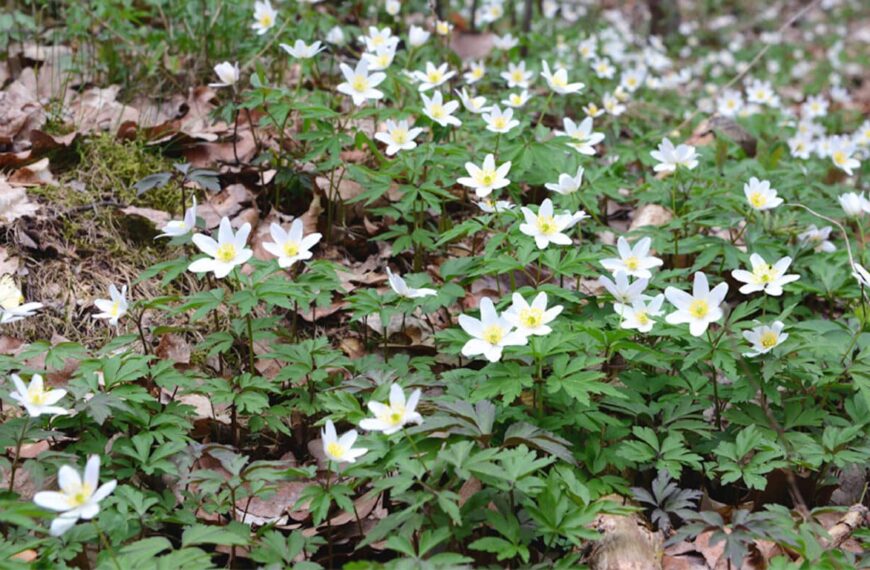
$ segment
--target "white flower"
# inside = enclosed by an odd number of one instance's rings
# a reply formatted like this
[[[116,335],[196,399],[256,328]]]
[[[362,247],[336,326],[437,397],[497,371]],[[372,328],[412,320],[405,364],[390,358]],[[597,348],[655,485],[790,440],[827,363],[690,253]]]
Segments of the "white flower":
[[[681,144],[675,147],[668,138],[664,138],[655,151],[651,151],[651,156],[659,162],[653,169],[657,172],[675,172],[678,166],[683,166],[691,170],[695,168],[698,164],[697,155],[695,147],[689,145]]]
[[[26,411],[30,417],[38,417],[43,414],[62,415],[69,413],[67,409],[54,405],[66,395],[68,391],[61,389],[45,390],[42,376],[38,374],[33,375],[28,385],[25,385],[21,378],[16,374],[12,374],[11,378],[16,390],[9,392],[9,397],[18,402]]]
[[[388,276],[388,280],[391,287],[399,296],[411,299],[437,295],[437,291],[430,288],[421,288],[417,289],[409,287],[401,276],[394,274],[387,266],[386,271]]]
[[[518,333],[528,336],[541,336],[550,334],[552,330],[549,324],[563,311],[563,306],[560,305],[547,309],[548,298],[546,292],[539,292],[530,304],[518,293],[514,293],[512,297],[512,305],[503,315],[506,320],[517,329]]]
[[[587,117],[577,125],[570,118],[566,117],[563,120],[564,131],[555,131],[556,136],[567,136],[574,140],[567,144],[582,154],[591,156],[596,153],[594,146],[600,143],[606,136],[602,133],[592,131],[593,127],[593,122],[592,117]]]
[[[386,0],[385,10],[389,15],[394,16],[398,15],[401,9],[401,2],[398,0]]]
[[[360,428],[370,431],[381,431],[386,435],[390,435],[399,431],[408,423],[422,424],[423,420],[422,416],[415,410],[421,396],[421,389],[414,390],[406,401],[405,395],[401,387],[395,383],[390,386],[389,404],[372,401],[368,402],[368,408],[376,418],[367,418],[360,421]]]
[[[399,38],[392,35],[392,30],[387,27],[380,29],[374,26],[369,26],[369,35],[360,38],[366,45],[366,51],[375,52],[378,47],[388,45],[397,46],[399,42]]]
[[[590,102],[582,108],[584,112],[588,117],[594,118],[599,116],[605,113],[605,109],[598,107],[595,102]]]
[[[845,138],[837,138],[832,142],[831,153],[831,158],[834,165],[841,170],[842,170],[849,176],[853,176],[853,169],[860,168],[860,161],[853,157],[855,150],[855,146],[853,142]]]
[[[220,81],[216,83],[210,83],[209,87],[224,87],[236,85],[240,77],[240,71],[238,63],[232,63],[225,61],[214,66],[214,71]]]
[[[526,336],[514,330],[514,328],[506,318],[499,316],[490,298],[485,297],[480,300],[480,312],[481,318],[477,319],[464,314],[459,316],[459,323],[462,329],[473,338],[466,342],[461,351],[463,355],[469,357],[482,355],[491,362],[499,361],[505,346],[523,346],[529,341]]]
[[[341,27],[335,26],[326,33],[325,39],[326,41],[331,44],[340,46],[344,44],[346,40],[345,35]]]
[[[368,450],[364,448],[354,448],[353,446],[359,436],[356,430],[350,430],[338,438],[334,425],[331,420],[327,420],[321,434],[324,452],[328,459],[340,463],[354,463],[356,459],[365,454]]]
[[[424,103],[424,107],[423,111],[425,115],[438,124],[444,127],[450,125],[457,126],[461,126],[462,122],[451,114],[459,107],[459,102],[455,101],[444,103],[442,95],[440,91],[436,91],[430,100],[425,94],[420,93]]]
[[[764,325],[758,326],[748,331],[742,332],[743,336],[752,346],[752,350],[742,354],[747,357],[755,357],[768,352],[785,341],[790,336],[786,333],[783,333],[784,325],[781,321],[775,321],[772,326]]]
[[[641,67],[623,72],[620,82],[620,87],[632,93],[642,86],[645,80],[646,74],[646,70]]]
[[[542,74],[551,90],[559,94],[569,94],[578,93],[586,86],[582,82],[572,83],[568,83],[567,70],[563,68],[558,70],[554,73],[551,72],[547,61],[542,60],[543,69]]]
[[[829,103],[822,95],[816,95],[808,98],[801,108],[802,113],[805,117],[814,118],[823,117],[827,114]]]
[[[94,315],[94,318],[103,319],[108,319],[110,325],[118,325],[119,319],[126,314],[128,307],[128,303],[126,299],[127,286],[125,284],[119,292],[114,284],[110,284],[109,289],[110,299],[98,299],[94,301],[94,305],[102,312]]]
[[[251,27],[256,31],[258,35],[262,35],[266,33],[275,25],[277,17],[277,12],[272,6],[269,0],[255,1],[254,18],[255,22]]]
[[[637,330],[644,333],[651,331],[655,323],[655,317],[659,317],[662,313],[661,309],[665,298],[662,293],[646,300],[642,295],[635,299],[630,305],[622,304],[615,304],[614,309],[620,316],[622,320],[620,326],[621,328]]]
[[[430,62],[426,62],[426,71],[413,71],[414,77],[420,82],[419,89],[422,92],[441,85],[455,75],[455,71],[448,71],[448,64],[444,63],[437,67]]]
[[[407,120],[402,120],[397,123],[392,120],[386,120],[386,132],[379,132],[375,134],[375,139],[387,144],[386,154],[389,156],[395,155],[399,150],[410,150],[417,147],[417,143],[413,140],[423,132],[423,128],[410,128],[409,124]]]
[[[641,295],[649,283],[649,279],[638,279],[634,283],[630,283],[627,275],[621,271],[614,273],[614,282],[604,275],[600,276],[598,281],[611,295],[615,299],[614,309],[619,312],[619,305],[632,305],[636,300],[641,299]]]
[[[598,78],[605,79],[609,79],[613,78],[616,70],[605,57],[601,59],[593,62],[593,69],[596,74]]]
[[[777,196],[777,190],[772,188],[769,181],[765,180],[761,181],[755,177],[751,177],[748,183],[744,184],[744,193],[747,200],[752,208],[757,211],[770,210],[782,204],[783,200]]]
[[[522,89],[525,89],[529,87],[530,82],[534,76],[534,72],[526,70],[526,66],[525,61],[521,61],[518,65],[511,62],[508,63],[508,70],[501,73],[500,75],[507,83],[507,87],[510,88],[518,87]]]
[[[779,99],[769,82],[754,80],[747,87],[747,100],[751,103],[773,107],[778,107],[780,103]]]
[[[520,225],[520,230],[523,234],[533,237],[538,248],[543,250],[551,243],[559,245],[570,245],[572,242],[571,238],[562,232],[573,226],[577,221],[570,213],[554,214],[552,201],[546,198],[540,206],[537,214],[525,207],[520,208],[526,221]]]
[[[490,199],[484,199],[476,202],[478,206],[484,213],[499,213],[508,211],[514,208],[515,205],[506,200],[502,200],[494,201]]]
[[[467,111],[477,114],[488,110],[485,106],[487,99],[483,96],[473,96],[468,93],[464,87],[460,90],[455,90],[455,93],[459,96],[460,100]]]
[[[418,47],[423,45],[429,40],[431,33],[423,28],[413,25],[409,29],[408,39],[409,37],[409,44],[413,47]]]
[[[346,81],[341,83],[336,87],[337,91],[343,93],[352,97],[354,105],[359,106],[365,104],[366,100],[371,99],[377,100],[383,97],[383,93],[379,90],[375,89],[386,77],[384,73],[378,72],[368,75],[368,63],[365,59],[361,59],[357,64],[354,70],[344,63],[340,64],[341,71]]]
[[[829,239],[832,229],[831,225],[820,229],[813,224],[808,227],[806,231],[797,236],[799,241],[803,244],[812,246],[815,252],[832,252],[836,250],[835,246]]]
[[[852,275],[856,278],[861,286],[870,288],[870,273],[861,265],[857,263],[853,263],[853,271]]]
[[[603,106],[605,111],[609,114],[614,116],[618,116],[625,112],[626,107],[617,96],[606,92],[603,97]]]
[[[262,244],[264,249],[277,257],[279,266],[285,269],[290,267],[297,261],[303,261],[311,258],[314,254],[309,250],[320,241],[323,236],[319,233],[314,233],[304,236],[304,229],[302,220],[298,218],[292,221],[289,231],[285,231],[279,224],[274,223],[270,224],[270,233],[274,242],[266,242]]]
[[[482,118],[486,123],[488,131],[496,133],[506,133],[521,123],[517,120],[513,119],[514,113],[513,109],[507,108],[502,111],[497,105],[493,105],[488,112],[482,113]]]
[[[732,276],[738,281],[745,283],[739,290],[743,295],[761,291],[773,296],[779,296],[783,294],[782,286],[798,280],[800,276],[795,274],[789,275],[785,274],[792,261],[791,257],[784,257],[771,266],[758,254],[751,254],[750,260],[752,272],[740,269],[732,271]]]
[[[457,182],[462,185],[474,189],[476,194],[479,198],[484,198],[496,190],[500,189],[509,185],[510,181],[506,177],[510,170],[511,166],[510,161],[504,163],[496,168],[495,159],[493,154],[487,154],[481,168],[470,162],[466,162],[465,167],[470,176],[458,178]]]
[[[509,33],[502,36],[493,36],[493,44],[495,48],[502,50],[509,50],[518,45],[519,40],[513,36]]]
[[[249,260],[253,252],[245,247],[251,228],[250,224],[246,223],[241,226],[236,234],[234,234],[228,217],[223,217],[220,222],[217,242],[212,237],[201,234],[195,234],[192,238],[195,245],[208,256],[194,261],[189,265],[188,270],[197,273],[213,272],[216,279],[225,277],[237,266],[242,265]]]
[[[691,335],[698,337],[704,334],[710,324],[722,318],[723,312],[720,305],[723,301],[728,290],[728,283],[721,283],[710,291],[706,275],[700,271],[694,274],[693,291],[691,295],[673,287],[667,287],[665,291],[666,298],[677,310],[666,316],[666,321],[671,324],[679,324],[688,323]]]
[[[726,117],[734,117],[740,112],[744,105],[742,94],[739,91],[728,89],[719,96],[716,101],[716,108],[719,115]]]
[[[58,485],[61,491],[42,491],[35,494],[33,500],[37,506],[60,513],[52,522],[50,531],[53,536],[60,536],[70,529],[80,519],[89,520],[95,517],[99,512],[99,503],[114,491],[116,484],[115,479],[99,486],[100,457],[92,454],[88,459],[84,472],[81,474],[71,466],[65,465],[61,467],[58,473]]]
[[[580,42],[578,46],[578,52],[584,60],[592,60],[596,58],[596,51],[597,49],[596,40],[593,36]]]
[[[309,45],[302,40],[297,38],[293,46],[283,43],[279,44],[281,48],[293,57],[299,59],[310,59],[325,49],[325,45],[323,48],[320,41],[315,41]]]
[[[38,302],[24,303],[24,296],[9,274],[5,274],[0,277],[0,324],[6,324],[16,322],[26,317],[32,316],[35,311],[43,307],[43,304]]]
[[[663,261],[659,258],[649,255],[651,243],[651,238],[645,237],[638,241],[632,249],[625,237],[620,236],[617,242],[617,250],[620,258],[609,258],[601,260],[601,265],[612,273],[623,272],[629,276],[648,279],[652,276],[650,269],[663,265]]]
[[[509,106],[507,107],[519,108],[525,105],[530,99],[530,95],[528,91],[524,90],[519,93],[510,93],[507,99],[501,100],[502,104]]]
[[[484,63],[480,61],[469,63],[469,69],[463,76],[466,82],[470,85],[475,83],[484,77],[486,70]]]
[[[453,30],[453,25],[447,21],[437,20],[435,26],[435,31],[438,35],[445,36],[449,34]]]
[[[857,217],[862,215],[870,210],[870,203],[864,195],[863,193],[857,194],[859,193],[850,192],[840,195],[838,198],[840,204],[846,215],[850,217]]]
[[[480,21],[485,24],[494,22],[501,18],[504,14],[504,8],[502,0],[491,0],[482,7],[482,12],[480,15]]]
[[[361,57],[368,62],[370,71],[381,71],[387,69],[392,64],[395,57],[397,46],[396,44],[390,44],[386,45],[382,45],[377,47],[374,53],[370,52],[364,52]]]
[[[195,229],[196,225],[196,212],[197,202],[194,195],[192,206],[186,209],[183,220],[174,220],[170,221],[160,229],[164,232],[154,239],[162,237],[176,237],[186,235]]]
[[[584,173],[584,168],[580,165],[575,176],[565,173],[561,173],[557,183],[546,183],[544,188],[562,195],[567,195],[577,192],[581,186]]]
[[[789,145],[790,153],[793,157],[805,160],[810,158],[811,153],[814,148],[814,142],[808,136],[802,135],[797,135],[786,140],[788,145]]]

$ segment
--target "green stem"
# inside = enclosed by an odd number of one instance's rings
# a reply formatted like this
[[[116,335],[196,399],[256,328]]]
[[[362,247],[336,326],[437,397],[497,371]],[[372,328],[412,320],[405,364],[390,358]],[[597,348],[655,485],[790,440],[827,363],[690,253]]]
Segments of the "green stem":
[[[104,549],[108,551],[114,565],[117,570],[123,570],[118,560],[115,552],[102,529],[99,524],[96,518],[92,520],[97,531]]]
[[[20,450],[30,426],[32,419],[29,414],[26,418],[21,430],[16,441],[15,455],[10,468],[9,492],[13,492],[14,488],[15,478],[20,456]]]
[[[415,440],[407,430],[403,430],[404,435],[405,435],[412,447],[418,460],[426,472],[428,473],[429,469],[423,458],[423,455],[418,448]]]

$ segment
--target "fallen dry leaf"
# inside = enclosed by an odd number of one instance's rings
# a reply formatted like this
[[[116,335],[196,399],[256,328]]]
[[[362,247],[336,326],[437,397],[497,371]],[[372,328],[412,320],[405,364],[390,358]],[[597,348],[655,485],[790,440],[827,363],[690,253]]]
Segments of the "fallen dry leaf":
[[[191,350],[190,345],[182,336],[170,333],[161,336],[159,344],[155,350],[155,354],[162,359],[168,359],[180,364],[190,364]]]

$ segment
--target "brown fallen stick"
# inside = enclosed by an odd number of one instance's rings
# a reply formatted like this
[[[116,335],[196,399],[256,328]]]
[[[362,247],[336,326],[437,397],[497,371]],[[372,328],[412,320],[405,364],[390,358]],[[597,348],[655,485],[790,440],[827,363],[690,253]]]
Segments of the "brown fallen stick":
[[[827,549],[839,548],[851,535],[856,530],[864,526],[870,524],[870,509],[861,503],[851,506],[844,516],[829,530],[830,540],[824,539],[820,541],[823,547]]]

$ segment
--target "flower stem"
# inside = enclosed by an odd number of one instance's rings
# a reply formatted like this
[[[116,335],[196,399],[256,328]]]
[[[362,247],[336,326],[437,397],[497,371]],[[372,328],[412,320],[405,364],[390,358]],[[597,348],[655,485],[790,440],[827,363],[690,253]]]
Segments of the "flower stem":
[[[18,467],[21,447],[28,431],[32,420],[31,416],[27,415],[24,423],[16,441],[15,455],[12,461],[11,467],[8,491],[13,493],[16,473]]]

